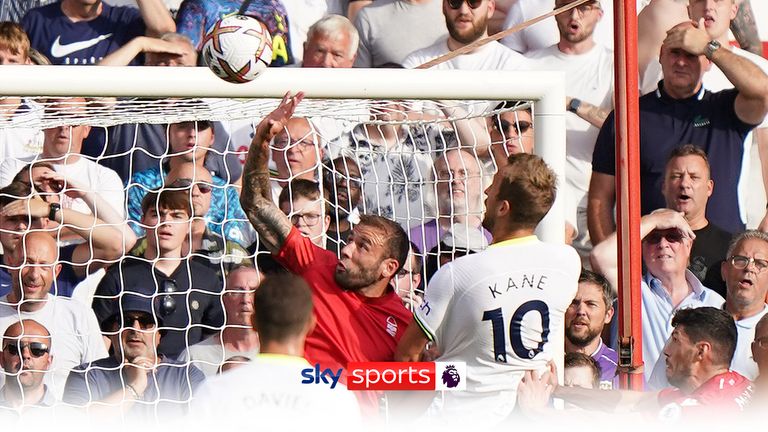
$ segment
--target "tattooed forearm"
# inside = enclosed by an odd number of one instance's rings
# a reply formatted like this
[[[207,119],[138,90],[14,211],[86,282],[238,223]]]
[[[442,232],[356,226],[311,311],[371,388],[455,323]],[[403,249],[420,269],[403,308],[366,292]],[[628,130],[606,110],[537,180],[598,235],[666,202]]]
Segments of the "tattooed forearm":
[[[738,11],[736,17],[731,21],[730,28],[739,44],[741,48],[754,54],[762,56],[762,43],[759,36],[755,17],[750,0],[742,0],[739,5]]]
[[[267,248],[271,252],[277,252],[281,248],[291,229],[291,224],[287,217],[276,205],[272,200],[269,173],[267,164],[269,157],[268,140],[257,134],[253,141],[249,150],[243,173],[243,187],[240,198],[242,207],[252,225],[259,235],[259,239]]]
[[[606,119],[609,114],[609,111],[584,101],[582,101],[576,113],[579,117],[588,122],[592,125],[598,128],[601,128]]]

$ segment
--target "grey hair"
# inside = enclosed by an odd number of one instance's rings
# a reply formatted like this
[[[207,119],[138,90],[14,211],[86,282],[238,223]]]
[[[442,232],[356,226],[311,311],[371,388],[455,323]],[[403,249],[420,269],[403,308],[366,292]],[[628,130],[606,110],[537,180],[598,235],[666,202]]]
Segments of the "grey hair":
[[[325,16],[310,26],[310,27],[307,33],[307,41],[311,40],[316,34],[329,35],[334,35],[341,31],[346,31],[350,40],[349,55],[354,56],[358,50],[359,40],[359,35],[357,30],[353,24],[344,16],[333,14]]]
[[[760,240],[764,242],[768,245],[768,233],[763,232],[758,230],[746,230],[733,238],[729,245],[725,259],[731,257],[733,252],[738,245],[742,242],[747,240],[752,239]]]

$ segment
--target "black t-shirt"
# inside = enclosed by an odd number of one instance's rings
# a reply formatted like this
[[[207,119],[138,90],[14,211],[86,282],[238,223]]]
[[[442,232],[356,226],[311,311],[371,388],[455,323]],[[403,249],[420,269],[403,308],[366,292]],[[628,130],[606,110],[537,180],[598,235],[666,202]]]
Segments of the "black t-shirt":
[[[158,347],[158,353],[174,359],[187,347],[200,341],[219,330],[224,325],[224,312],[221,300],[222,282],[210,269],[194,261],[184,260],[171,275],[166,275],[153,267],[152,263],[143,258],[128,256],[109,269],[97,287],[93,302],[93,310],[104,332],[103,324],[117,313],[119,306],[120,292],[125,291],[137,292],[147,295],[154,295],[155,308],[163,315],[163,328],[167,329]],[[168,280],[175,282],[177,290],[172,294],[164,294],[163,288]],[[171,309],[162,307],[167,295],[175,306]]]
[[[639,101],[640,117],[640,173],[642,214],[647,214],[659,208],[665,208],[666,204],[661,192],[664,172],[668,158],[674,148],[691,143],[701,148],[707,153],[711,168],[711,176],[716,186],[709,200],[706,216],[709,221],[731,232],[742,232],[745,227],[740,215],[737,186],[741,171],[745,137],[754,126],[744,123],[735,115],[734,104],[738,91],[731,89],[713,93],[703,90],[688,99],[673,99],[664,92],[662,81],[658,90],[641,97]],[[614,116],[613,111],[606,120],[598,136],[593,154],[593,171],[615,176],[615,139]]]
[[[723,230],[712,223],[701,229],[694,231],[696,238],[693,244],[690,257],[689,270],[697,276],[704,286],[713,290],[725,298],[726,296],[726,285],[721,275],[721,264],[726,258],[727,250],[733,235]]]

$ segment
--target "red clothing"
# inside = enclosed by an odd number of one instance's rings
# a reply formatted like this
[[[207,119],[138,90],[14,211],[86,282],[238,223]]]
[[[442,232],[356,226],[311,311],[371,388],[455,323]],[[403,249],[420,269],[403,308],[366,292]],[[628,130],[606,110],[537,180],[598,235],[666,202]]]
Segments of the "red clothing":
[[[312,289],[317,328],[306,338],[305,357],[311,364],[318,363],[324,368],[345,368],[349,362],[379,361],[392,361],[397,344],[413,317],[393,290],[378,298],[367,298],[354,291],[343,290],[335,281],[334,276],[338,260],[335,254],[318,247],[293,227],[282,248],[275,256],[276,260],[292,272],[303,277]]]
[[[754,391],[751,382],[743,376],[733,371],[729,371],[713,377],[691,393],[686,395],[681,390],[674,388],[662,390],[659,394],[659,403],[663,407],[660,415],[665,418],[681,417],[686,418],[698,418],[702,416],[717,415],[724,413],[735,413],[743,411],[750,401]]]

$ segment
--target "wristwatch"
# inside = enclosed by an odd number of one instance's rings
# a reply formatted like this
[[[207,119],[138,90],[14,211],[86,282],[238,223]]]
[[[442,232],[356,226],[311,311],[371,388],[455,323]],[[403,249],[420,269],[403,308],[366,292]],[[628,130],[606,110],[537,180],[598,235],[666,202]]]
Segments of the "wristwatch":
[[[580,99],[576,98],[572,98],[567,108],[568,112],[576,113],[582,102]]]
[[[58,203],[50,203],[49,206],[49,210],[48,219],[56,221],[55,220],[57,212],[61,210],[61,205]]]
[[[721,46],[720,42],[716,40],[712,40],[706,45],[704,54],[707,59],[711,60],[714,54]]]

